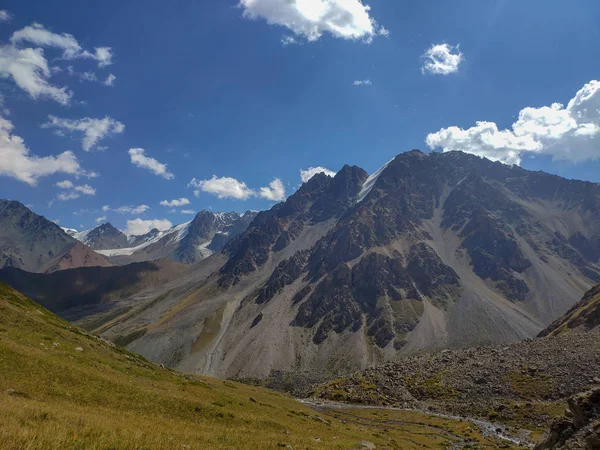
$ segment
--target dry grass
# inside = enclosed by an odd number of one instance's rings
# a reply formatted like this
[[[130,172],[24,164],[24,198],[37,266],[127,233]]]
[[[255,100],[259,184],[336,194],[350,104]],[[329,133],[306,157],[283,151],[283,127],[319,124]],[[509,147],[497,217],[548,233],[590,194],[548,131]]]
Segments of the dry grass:
[[[295,449],[344,449],[356,447],[363,440],[374,442],[380,448],[443,448],[452,437],[429,432],[437,419],[416,413],[406,413],[402,420],[413,423],[399,427],[377,422],[336,417],[331,413],[318,413],[284,395],[256,387],[215,379],[196,377],[161,368],[136,355],[112,346],[70,325],[9,288],[0,284],[0,450],[20,449],[83,449],[87,450],[148,449],[275,449],[290,445]],[[462,429],[465,423],[448,421],[443,427]],[[475,440],[484,440],[477,432],[470,432]]]

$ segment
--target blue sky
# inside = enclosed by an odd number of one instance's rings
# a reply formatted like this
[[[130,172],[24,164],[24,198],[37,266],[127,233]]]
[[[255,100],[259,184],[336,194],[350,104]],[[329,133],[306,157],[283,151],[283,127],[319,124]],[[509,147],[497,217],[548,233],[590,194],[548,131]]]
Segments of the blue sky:
[[[530,0],[525,2],[495,0],[419,1],[369,0],[370,11],[358,0],[330,0],[325,11],[321,0],[217,0],[161,2],[105,1],[90,7],[86,1],[3,1],[4,19],[0,24],[0,92],[2,96],[0,150],[0,197],[19,200],[37,212],[70,228],[88,228],[104,217],[117,226],[134,231],[188,221],[192,216],[180,211],[266,209],[301,184],[300,170],[319,166],[336,172],[343,164],[356,164],[371,173],[398,153],[415,148],[431,151],[459,149],[567,177],[600,182],[600,84],[600,60],[597,56],[600,43],[599,1]],[[15,52],[39,49],[49,68],[42,87],[27,85],[29,67],[14,69]],[[100,127],[106,132],[99,139],[82,142],[83,131]],[[428,49],[438,62],[434,74],[424,68]],[[17,154],[33,178],[25,181],[22,167],[7,161]],[[190,204],[163,206],[159,202],[185,198]],[[115,78],[110,87],[104,84],[111,73]],[[142,156],[137,165],[132,162],[132,154]],[[323,16],[323,11],[336,18],[335,23]],[[82,119],[107,119],[102,124]]]

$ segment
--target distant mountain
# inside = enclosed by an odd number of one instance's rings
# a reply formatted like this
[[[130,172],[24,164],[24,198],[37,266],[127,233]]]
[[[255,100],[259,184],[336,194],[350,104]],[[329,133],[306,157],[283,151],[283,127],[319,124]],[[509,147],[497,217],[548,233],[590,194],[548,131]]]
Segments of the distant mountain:
[[[223,376],[267,376],[275,370],[304,370],[330,375],[353,371],[397,357],[426,350],[512,342],[535,336],[580,300],[582,294],[600,281],[600,185],[522,169],[459,152],[426,154],[413,150],[399,155],[370,176],[360,167],[344,166],[333,178],[318,173],[282,203],[257,214],[246,230],[227,243],[222,252],[211,255],[180,276],[174,271],[168,281],[148,289],[125,291],[107,311],[83,319],[87,324],[111,318],[108,326],[95,330],[111,340],[143,327],[147,331],[127,346],[153,360],[188,371]],[[167,248],[161,239],[170,240],[169,253],[184,262],[187,248],[198,260],[224,232],[212,228],[217,218],[201,213],[193,221],[156,236],[154,242],[141,244],[142,257]],[[114,318],[115,308],[130,311]]]
[[[0,267],[14,267],[33,272],[51,272],[68,268],[90,266],[111,266],[106,258],[96,253],[88,247],[81,244],[54,223],[34,213],[19,202],[0,199]]]
[[[112,263],[121,265],[138,262],[167,258],[187,264],[193,264],[223,249],[227,242],[245,230],[257,213],[251,211],[241,214],[233,212],[229,213],[213,213],[209,211],[200,211],[192,221],[179,225],[165,231],[154,229],[145,235],[127,236],[109,223],[103,224],[99,226],[73,235],[74,237],[108,258]]]
[[[554,322],[546,329],[540,333],[540,337],[549,336],[555,336],[573,332],[582,332],[594,330],[600,330],[600,285],[597,285],[586,293],[581,301],[576,304],[563,316]]]
[[[88,230],[71,234],[74,238],[87,245],[95,250],[118,249],[128,247],[129,245],[128,238],[124,233],[117,229],[109,223],[104,223],[104,224]]]

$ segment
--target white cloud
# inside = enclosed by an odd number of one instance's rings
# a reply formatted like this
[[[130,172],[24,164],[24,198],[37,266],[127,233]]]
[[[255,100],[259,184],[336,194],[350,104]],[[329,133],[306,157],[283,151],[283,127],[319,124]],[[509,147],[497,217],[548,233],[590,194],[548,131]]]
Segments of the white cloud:
[[[67,69],[67,73],[71,76],[79,78],[82,80],[87,81],[94,82],[98,81],[96,74],[92,72],[77,72],[74,68],[73,66],[68,66]]]
[[[211,179],[201,180],[192,179],[188,185],[190,187],[196,188],[194,193],[197,197],[201,191],[216,195],[219,199],[230,198],[241,200],[245,200],[255,195],[255,192],[248,188],[245,183],[230,177],[223,177],[219,178],[214,174]]]
[[[10,176],[33,186],[37,184],[39,178],[50,175],[62,173],[80,176],[94,177],[98,175],[93,172],[88,172],[82,169],[75,155],[71,152],[67,151],[55,156],[48,156],[42,157],[31,155],[22,138],[13,134],[13,124],[0,116],[0,175]]]
[[[281,43],[285,48],[285,46],[299,44],[299,42],[292,36],[283,36],[281,39]]]
[[[74,191],[68,191],[70,192],[61,193],[57,195],[58,200],[65,201],[72,200],[76,199],[80,197],[80,194]]]
[[[424,63],[421,69],[423,73],[437,74],[446,75],[457,72],[460,64],[464,60],[464,56],[460,51],[458,46],[452,46],[446,43],[442,44],[436,44],[431,46],[422,57],[424,61]]]
[[[4,10],[0,10],[0,22],[9,22],[12,18],[12,16],[8,11]]]
[[[113,119],[108,116],[102,119],[94,119],[87,117],[75,120],[61,118],[50,115],[47,122],[41,125],[42,128],[56,128],[57,134],[62,135],[66,132],[68,133],[79,132],[83,133],[82,148],[86,151],[92,151],[99,141],[108,136],[122,133],[126,127],[122,123]]]
[[[116,208],[112,209],[109,205],[105,205],[101,208],[103,212],[113,211],[120,214],[141,214],[151,208],[147,205],[143,204],[138,206],[123,206]]]
[[[17,86],[27,92],[31,98],[35,99],[42,98],[49,98],[61,104],[65,105],[69,104],[73,94],[65,87],[58,87],[49,83],[48,79],[51,75],[51,71],[41,49],[31,49],[33,48],[19,49],[9,45],[0,45],[0,78],[6,78],[11,77]]]
[[[110,87],[114,86],[114,81],[116,80],[116,76],[111,73],[107,76],[107,77],[103,83],[105,85]]]
[[[600,81],[592,80],[581,88],[566,106],[558,103],[541,107],[526,107],[520,111],[518,120],[512,124],[511,129],[499,130],[496,123],[480,121],[473,127],[464,129],[454,126],[427,135],[426,142],[431,149],[442,148],[444,152],[459,150],[509,164],[520,164],[522,156],[541,154],[550,155],[556,160],[580,161],[600,159]]]
[[[99,217],[95,219],[95,222],[98,224],[105,222],[106,222],[107,218],[106,216],[101,216],[103,217]]]
[[[193,210],[181,210],[180,213],[182,214],[191,215],[195,214],[195,211]]]
[[[303,183],[309,181],[312,177],[318,173],[323,173],[330,177],[335,177],[336,173],[326,168],[318,166],[319,167],[311,167],[305,170],[300,169],[300,175]]]
[[[147,169],[151,171],[157,175],[161,176],[168,180],[173,179],[174,175],[167,170],[167,165],[163,164],[159,162],[155,159],[150,157],[145,156],[145,150],[142,148],[133,148],[129,150],[130,159],[132,163],[138,167]]]
[[[87,53],[89,52],[84,52],[84,57],[95,59],[98,63],[98,67],[102,68],[112,64],[112,59],[114,55],[112,51],[111,47],[99,47],[95,49],[93,54]]]
[[[96,47],[92,53],[83,49],[78,42],[72,35],[65,33],[58,34],[45,29],[43,25],[35,23],[15,32],[10,39],[11,43],[16,46],[24,42],[28,42],[37,46],[57,48],[63,51],[62,58],[68,60],[84,58],[96,60],[99,67],[104,67],[112,63],[113,54],[111,47]]]
[[[271,201],[280,202],[286,198],[285,192],[285,188],[281,180],[276,177],[269,185],[268,187],[260,187],[258,195],[261,197]]]
[[[128,235],[142,235],[147,233],[156,228],[161,231],[169,230],[173,225],[169,220],[165,219],[158,219],[144,220],[140,218],[131,220],[127,220],[127,228],[123,231]]]
[[[372,85],[372,84],[371,80],[367,79],[363,80],[355,80],[353,83],[354,86],[368,85]]]
[[[74,187],[73,183],[72,182],[68,180],[64,180],[64,181],[57,182],[56,185],[57,187],[65,189],[70,189]]]
[[[363,4],[361,0],[240,0],[239,6],[244,9],[243,17],[254,18],[264,18],[269,24],[283,26],[289,29],[297,36],[302,37],[310,41],[316,41],[325,33],[330,33],[335,37],[354,40],[361,39],[369,43],[377,35],[388,35],[387,29],[379,26],[370,15],[370,7]]]
[[[170,201],[164,200],[159,203],[163,206],[172,207],[179,207],[187,205],[191,204],[190,203],[190,201],[186,198],[181,198],[179,199],[175,199]]]
[[[84,185],[76,186],[74,187],[75,191],[82,193],[86,195],[92,195],[92,196],[96,194],[96,189],[86,184]]]
[[[79,198],[82,194],[92,196],[96,194],[96,190],[87,184],[83,185],[75,185],[68,180],[56,182],[56,186],[61,189],[65,189],[67,192],[61,192],[57,197],[59,200],[64,201],[71,200]]]

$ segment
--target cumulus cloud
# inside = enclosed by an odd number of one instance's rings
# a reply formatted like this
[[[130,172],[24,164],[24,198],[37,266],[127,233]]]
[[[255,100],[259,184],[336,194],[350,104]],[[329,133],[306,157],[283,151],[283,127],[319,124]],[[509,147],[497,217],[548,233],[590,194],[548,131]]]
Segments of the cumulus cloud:
[[[161,231],[169,230],[173,225],[169,220],[165,219],[154,219],[146,220],[138,218],[131,220],[127,220],[127,226],[124,231],[126,235],[142,235],[147,233],[156,228]]]
[[[86,184],[84,185],[75,185],[68,180],[56,182],[56,186],[61,189],[65,190],[65,192],[62,192],[57,195],[58,200],[64,201],[71,200],[79,198],[82,194],[92,196],[96,194],[96,189]]]
[[[16,85],[28,93],[30,97],[34,99],[47,98],[51,99],[61,104],[65,105],[69,104],[72,97],[72,92],[65,87],[58,87],[50,83],[48,79],[51,75],[51,71],[47,61],[44,56],[43,50],[39,48],[35,49],[30,48],[18,49],[11,45],[0,45],[0,78],[12,78]]]
[[[104,212],[112,211],[121,214],[141,214],[151,208],[147,205],[143,204],[138,206],[123,206],[116,208],[112,208],[108,205],[104,205],[101,210]]]
[[[25,91],[32,99],[51,99],[63,105],[69,105],[73,95],[66,87],[60,87],[53,84],[49,80],[55,70],[49,66],[42,47],[57,49],[62,52],[61,59],[66,60],[71,60],[84,58],[96,60],[99,67],[103,67],[112,63],[113,54],[110,47],[99,47],[90,52],[82,48],[78,42],[72,35],[65,33],[54,33],[46,29],[40,24],[35,23],[13,33],[9,45],[0,45],[0,78],[12,78],[16,85]],[[76,72],[71,68],[70,73],[83,79],[92,80],[96,76],[91,72]],[[29,47],[23,44],[32,44],[35,48]]]
[[[309,181],[312,177],[318,173],[323,173],[329,177],[333,177],[337,174],[335,172],[323,167],[319,166],[317,167],[311,167],[305,170],[300,169],[300,175],[303,183]]]
[[[0,22],[9,22],[12,18],[12,16],[8,11],[4,10],[0,10]]]
[[[110,87],[114,86],[114,81],[116,80],[116,76],[111,73],[107,76],[107,77],[103,83],[105,85]]]
[[[82,147],[85,151],[91,151],[96,147],[98,142],[106,137],[116,134],[120,134],[124,131],[125,127],[122,123],[107,116],[102,119],[94,119],[87,117],[75,120],[62,118],[50,115],[47,122],[41,125],[42,128],[52,128],[56,129],[56,133],[60,135],[77,132],[83,134]]]
[[[268,200],[278,202],[283,201],[286,197],[285,192],[285,188],[281,180],[276,178],[266,187],[260,187],[258,194],[259,196]]]
[[[27,42],[36,46],[56,48],[62,50],[62,58],[68,60],[85,58],[96,60],[99,67],[104,67],[112,63],[113,54],[111,47],[97,47],[91,52],[83,49],[78,42],[72,35],[65,33],[55,33],[48,30],[42,25],[38,23],[35,23],[13,33],[10,39],[11,43],[16,46],[22,43]]]
[[[219,199],[230,198],[241,200],[246,200],[256,194],[245,183],[230,177],[223,177],[219,178],[214,174],[211,179],[201,180],[192,179],[188,185],[190,187],[195,188],[194,195],[199,196],[200,191],[212,194],[218,197]]]
[[[133,164],[141,168],[144,168],[149,170],[155,174],[163,177],[168,180],[173,179],[174,175],[167,170],[167,165],[160,162],[153,158],[146,156],[144,148],[133,148],[129,150],[130,159]]]
[[[178,198],[180,199],[175,199],[170,201],[166,200],[161,201],[160,203],[162,206],[173,207],[179,207],[187,205],[191,204],[190,203],[190,201],[186,198]]]
[[[243,10],[244,17],[255,19],[260,18],[265,19],[269,24],[282,26],[292,31],[296,36],[301,37],[309,41],[316,41],[326,32],[338,38],[356,40],[360,39],[369,42],[377,35],[388,35],[388,31],[384,28],[379,26],[375,20],[370,14],[370,7],[359,0],[240,0],[239,5]],[[283,43],[291,43],[290,39],[285,37]]]
[[[4,175],[9,176],[24,182],[34,187],[40,178],[46,176],[61,173],[79,176],[83,176],[94,177],[98,175],[94,172],[88,172],[82,169],[76,157],[73,152],[67,151],[55,156],[49,156],[41,157],[31,154],[28,148],[26,147],[22,138],[13,134],[13,124],[0,116],[0,175]]]
[[[95,222],[98,224],[102,223],[107,221],[107,217],[105,216],[101,216],[103,217],[99,217],[95,219]]]
[[[190,210],[184,209],[186,210],[181,210],[180,213],[182,214],[191,215],[195,214],[195,211],[194,210]]]
[[[458,46],[452,46],[446,43],[442,44],[434,44],[424,53],[422,57],[424,61],[423,65],[421,69],[423,73],[446,75],[457,72],[460,64],[464,60],[464,56],[460,51]]]
[[[566,106],[555,102],[551,106],[527,107],[520,111],[518,119],[510,129],[500,130],[494,122],[478,121],[474,127],[464,129],[454,126],[442,129],[427,136],[426,143],[431,149],[442,148],[444,152],[459,150],[509,164],[520,164],[523,155],[549,154],[554,160],[582,161],[600,159],[600,81],[592,80],[581,88]]]
[[[353,83],[354,86],[368,85],[372,85],[372,84],[371,80],[367,79],[363,80],[355,80]]]

